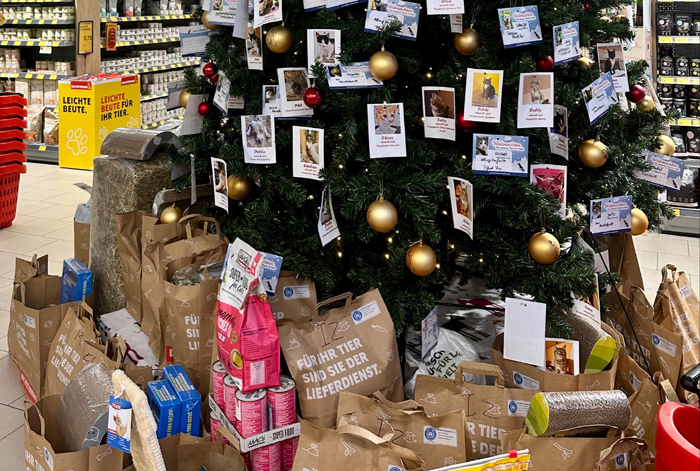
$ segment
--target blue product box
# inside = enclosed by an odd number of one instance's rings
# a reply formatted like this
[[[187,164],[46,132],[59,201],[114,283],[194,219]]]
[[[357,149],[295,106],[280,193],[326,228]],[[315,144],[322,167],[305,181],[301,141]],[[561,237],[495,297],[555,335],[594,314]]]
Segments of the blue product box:
[[[90,294],[92,289],[93,275],[91,271],[83,263],[78,260],[73,258],[64,260],[63,266],[62,283],[60,299],[61,304],[65,303],[85,300]]]
[[[181,403],[168,381],[162,380],[150,382],[147,390],[148,402],[157,424],[157,435],[158,439],[177,434],[180,432],[181,411]]]
[[[201,396],[192,383],[181,365],[171,365],[163,368],[163,376],[169,383],[181,403],[181,410],[180,433],[184,433],[199,437],[200,416],[201,408]]]

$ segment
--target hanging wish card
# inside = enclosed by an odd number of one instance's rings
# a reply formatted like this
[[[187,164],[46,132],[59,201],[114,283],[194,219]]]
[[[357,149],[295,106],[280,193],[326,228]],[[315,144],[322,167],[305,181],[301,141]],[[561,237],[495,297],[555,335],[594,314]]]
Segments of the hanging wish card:
[[[423,99],[423,116],[425,135],[426,138],[436,138],[455,141],[455,90],[452,88],[428,87],[422,87]]]
[[[608,234],[631,232],[631,222],[632,196],[621,196],[601,199],[591,200],[590,205],[590,230],[591,234],[596,236]]]
[[[218,25],[233,26],[235,23],[237,5],[238,1],[236,0],[211,0],[209,8],[209,23]]]
[[[649,151],[647,151],[646,159],[646,163],[652,167],[648,172],[637,172],[636,176],[638,179],[647,181],[657,186],[676,191],[680,190],[686,165],[685,160]]]
[[[221,208],[228,212],[228,204],[229,200],[228,193],[228,181],[227,166],[225,160],[211,157],[212,171],[212,182],[214,189],[214,201],[216,206]]]
[[[357,4],[364,3],[364,0],[326,0],[326,9],[333,10]]]
[[[547,72],[543,73],[524,73],[520,74],[520,81],[518,111],[518,128],[551,128],[553,124],[554,79],[552,72]]]
[[[318,228],[320,238],[323,246],[324,246],[341,235],[340,234],[332,203],[332,198],[330,188],[326,187],[323,191],[321,201],[321,208],[319,213]]]
[[[166,108],[169,111],[176,109],[181,108],[181,105],[179,99],[182,92],[187,89],[187,85],[185,80],[180,80],[173,82],[169,82],[167,86],[168,88],[168,94]]]
[[[548,135],[549,133],[550,152],[568,159],[568,111],[566,107],[559,105],[554,105],[554,112],[553,125],[549,130]]]
[[[318,10],[325,8],[326,4],[326,0],[303,0],[303,5],[306,12]]]
[[[313,116],[313,110],[306,105],[303,101],[304,94],[310,86],[307,68],[282,68],[277,69],[280,88],[280,107],[282,116],[289,118],[295,117],[300,118]]]
[[[524,177],[528,177],[528,147],[529,137],[479,134],[474,133],[473,138],[473,156],[472,169],[474,174],[501,175]]]
[[[411,40],[416,40],[418,29],[418,22],[421,7],[419,3],[407,2],[400,0],[369,0],[367,10],[365,25],[365,32],[377,32],[384,26],[395,20],[399,21],[402,26],[400,31],[391,35],[394,37]]]
[[[279,87],[278,85],[262,85],[262,95],[263,99],[262,112],[263,115],[271,115],[277,118],[281,115],[280,103],[281,101]]]
[[[537,164],[530,167],[530,183],[544,190],[554,197],[560,202],[561,206],[559,213],[563,220],[566,216],[567,173],[567,166]]]
[[[428,15],[438,15],[461,14],[465,13],[464,0],[427,0]]]
[[[293,126],[292,130],[293,142],[293,176],[296,178],[304,178],[316,180],[322,180],[319,174],[324,167],[324,130],[315,128],[301,127]]]
[[[250,23],[249,19],[253,12],[254,2],[247,0],[237,0],[237,11],[247,11],[248,14],[237,15],[235,21],[233,28],[232,36],[241,39],[248,39],[248,27]],[[258,6],[256,2],[254,6]]]
[[[626,68],[623,55],[623,49],[621,44],[617,43],[606,43],[597,45],[598,58],[601,74],[610,73],[613,81],[616,93],[624,93],[629,91],[629,87]]]
[[[373,104],[367,105],[370,148],[370,158],[403,157],[407,157],[404,120],[402,103],[392,103],[390,104]]]
[[[450,25],[451,33],[459,34],[463,32],[463,15],[459,14],[449,14],[450,21]]]
[[[473,196],[473,185],[466,180],[455,177],[448,177],[448,184],[450,193],[453,221],[454,228],[463,231],[473,239],[473,221],[474,217]]]
[[[498,15],[504,46],[504,48],[509,48],[543,43],[539,16],[537,5],[519,7],[498,9]]]
[[[202,57],[206,55],[206,47],[210,39],[211,30],[202,25],[198,26],[190,26],[179,28],[179,34],[181,49],[181,53],[183,57],[195,56],[196,57]]]
[[[341,41],[341,30],[333,30],[309,29],[307,32],[307,43],[308,71],[309,77],[313,77],[312,67],[317,61],[325,66],[334,66],[339,64]]]
[[[326,76],[330,89],[349,89],[372,88],[379,88],[383,87],[383,82],[375,78],[369,70],[369,62],[356,62],[326,67]]]
[[[603,73],[601,77],[582,90],[584,100],[591,124],[596,123],[609,109],[613,105],[619,102],[617,94],[615,90],[612,78],[610,73]]]
[[[224,114],[228,114],[230,95],[230,89],[231,83],[224,73],[220,71],[219,74],[219,79],[216,85],[216,89],[213,100],[214,105]]]
[[[249,116],[241,116],[241,123],[245,163],[254,164],[276,164],[275,134],[274,119],[269,115],[251,115]]]
[[[209,95],[190,95],[180,129],[180,135],[184,136],[197,134],[201,133],[204,120],[204,116],[198,113],[198,108],[201,103],[207,101]]]
[[[245,102],[243,97],[230,96],[229,98],[228,105],[228,109],[244,109],[245,105]]]
[[[579,21],[569,23],[556,26],[553,27],[554,47],[554,57],[555,65],[560,65],[578,59],[580,55]]]
[[[249,23],[248,32],[248,36],[246,39],[246,50],[248,69],[251,70],[263,70],[263,60],[262,35],[262,28],[253,28],[252,23]]]
[[[471,121],[496,123],[500,122],[501,106],[501,98],[503,78],[503,71],[498,70],[468,69],[467,76],[465,99],[464,114],[465,119]]]
[[[282,0],[253,0],[254,20],[254,27],[257,28],[266,24],[270,23],[283,21],[282,6]]]

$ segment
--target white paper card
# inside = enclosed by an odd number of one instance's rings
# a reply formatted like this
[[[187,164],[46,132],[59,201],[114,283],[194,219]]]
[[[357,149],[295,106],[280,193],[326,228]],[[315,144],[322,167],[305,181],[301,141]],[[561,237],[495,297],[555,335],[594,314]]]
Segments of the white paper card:
[[[341,42],[341,31],[332,29],[328,30],[314,29],[309,29],[307,32],[307,43],[308,71],[309,77],[313,77],[312,66],[318,62],[325,66],[331,66],[338,65],[339,61]]]
[[[624,93],[629,91],[629,87],[626,68],[623,55],[623,49],[621,44],[617,43],[605,43],[597,45],[598,58],[601,74],[610,73],[613,81],[616,93]]]
[[[545,340],[546,304],[510,298],[506,298],[504,329],[504,347],[503,358],[541,367],[545,367]]]
[[[370,158],[401,157],[406,157],[406,145],[403,107],[403,103],[392,103],[388,104],[371,104],[367,105],[370,148]]]
[[[552,72],[538,73],[524,73],[520,74],[519,98],[518,111],[518,128],[539,128],[543,127],[550,128],[553,126],[554,79]]]
[[[321,201],[321,208],[319,214],[318,229],[320,238],[324,247],[330,242],[340,236],[337,220],[336,220],[332,203],[332,198],[330,188],[326,187],[323,191]]]
[[[591,124],[595,123],[609,110],[610,106],[620,103],[615,89],[613,81],[610,73],[604,73],[597,79],[588,86],[582,90],[584,100]]]
[[[439,333],[438,316],[438,308],[434,307],[431,311],[421,323],[421,345],[422,359],[425,360],[429,355],[438,342]]]
[[[423,116],[425,137],[451,140],[455,141],[455,90],[452,88],[430,87],[422,87],[423,99]]]
[[[228,212],[228,181],[227,166],[225,160],[211,157],[212,171],[212,182],[214,189],[214,200],[215,206],[219,207]]]
[[[450,22],[451,33],[459,34],[463,32],[463,15],[459,14],[449,14]]]
[[[580,55],[579,24],[578,21],[560,25],[553,27],[554,47],[554,57],[555,65],[560,65],[578,59]]]
[[[631,226],[632,196],[626,195],[622,196],[600,199],[590,201],[590,232],[594,235],[599,235],[630,232]]]
[[[233,26],[235,23],[237,0],[214,0],[210,2],[209,13],[209,23],[220,25]]]
[[[554,105],[554,109],[553,126],[550,128],[548,133],[551,153],[561,156],[568,160],[568,155],[569,151],[568,146],[568,111],[566,107],[559,105]]]
[[[322,180],[319,173],[324,167],[324,129],[293,126],[292,130],[293,142],[293,176],[296,178],[304,178],[316,180]]]
[[[181,105],[179,100],[181,92],[187,88],[185,79],[180,81],[172,82],[168,83],[168,96],[166,108],[168,111],[176,109],[181,108]]]
[[[438,15],[461,14],[465,13],[464,0],[427,0],[428,15]]]
[[[313,109],[309,108],[303,101],[304,92],[310,87],[307,68],[279,68],[277,70],[280,87],[280,106],[282,117],[306,117],[313,116]]]
[[[455,177],[448,177],[448,185],[449,187],[454,228],[463,231],[473,239],[473,221],[474,217],[473,196],[473,186],[469,181]]]
[[[219,72],[219,79],[217,83],[216,89],[213,100],[214,105],[222,112],[225,114],[228,114],[230,94],[230,87],[231,83],[229,79],[227,78],[223,72]]]
[[[274,22],[283,21],[282,4],[282,0],[259,0],[254,3],[254,27],[257,28],[266,24]]]
[[[303,0],[304,10],[307,11],[312,11],[321,9],[325,7],[326,5],[326,1],[324,0]]]
[[[180,135],[192,135],[201,133],[204,117],[198,113],[198,108],[201,103],[207,100],[208,95],[190,95],[185,112],[180,130]]]
[[[263,60],[262,35],[262,28],[253,28],[251,23],[249,23],[248,32],[248,36],[246,39],[246,51],[248,67],[249,70],[263,70]]]
[[[234,38],[235,37],[241,39],[247,39],[249,20],[250,15],[252,12],[252,3],[247,0],[237,0],[237,11],[245,11],[249,13],[245,14],[237,15],[232,34]]]
[[[262,110],[262,114],[276,116],[274,117],[281,116],[280,101],[281,101],[279,89],[280,87],[277,85],[263,85],[262,88],[263,103]]]
[[[193,56],[204,56],[206,53],[206,47],[210,39],[210,35],[211,31],[203,25],[199,26],[191,26],[180,28],[179,31],[182,57]]]
[[[464,114],[466,120],[482,122],[500,123],[502,83],[503,83],[503,71],[498,70],[468,69],[467,74]]]
[[[276,164],[275,134],[274,119],[269,115],[250,115],[248,116],[241,116],[241,125],[243,136],[243,145],[244,149],[245,163],[254,164]]]

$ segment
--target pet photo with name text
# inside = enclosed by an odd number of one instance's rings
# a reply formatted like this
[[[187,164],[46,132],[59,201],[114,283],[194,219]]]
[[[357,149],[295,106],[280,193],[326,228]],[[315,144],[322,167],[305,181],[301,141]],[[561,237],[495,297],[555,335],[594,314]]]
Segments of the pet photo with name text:
[[[498,88],[499,84],[500,74],[494,73],[492,74],[486,73],[474,74],[474,81],[472,91],[471,106],[480,107],[498,108],[499,98],[501,92]]]
[[[375,135],[394,134],[402,134],[400,114],[400,110],[398,105],[374,105],[374,131]]]
[[[308,75],[306,70],[297,69],[295,70],[284,70],[284,83],[287,102],[299,101],[303,101],[303,96],[308,87]]]
[[[248,36],[246,39],[246,44],[248,55],[251,57],[261,57],[262,45],[261,36],[262,29],[260,28],[255,29],[249,26],[248,31]]]
[[[521,91],[523,97],[522,104],[548,104],[552,103],[552,86],[549,75],[526,75],[524,78],[523,87]]]
[[[455,104],[454,92],[447,90],[424,90],[423,93],[425,117],[446,118],[451,119],[455,119],[454,102]]]
[[[254,115],[245,117],[245,129],[246,143],[248,148],[264,148],[273,146],[271,129],[272,127],[272,117],[269,115]]]

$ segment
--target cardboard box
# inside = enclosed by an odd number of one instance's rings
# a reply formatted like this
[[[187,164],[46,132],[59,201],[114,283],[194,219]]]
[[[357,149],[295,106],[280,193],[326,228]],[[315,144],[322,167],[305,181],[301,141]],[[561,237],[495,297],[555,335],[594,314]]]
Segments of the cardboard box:
[[[15,79],[15,92],[23,95],[27,100],[28,104],[31,104],[30,83],[30,79]]]
[[[93,277],[92,273],[83,263],[76,259],[64,259],[60,303],[65,303],[85,300],[90,294],[92,290],[92,285]]]
[[[171,365],[163,368],[163,376],[170,384],[181,403],[181,409],[180,432],[196,436],[199,434],[201,401],[201,396],[187,375],[184,369],[181,365]]]
[[[30,83],[31,95],[31,104],[36,105],[44,105],[44,81],[39,79],[31,79]]]
[[[161,439],[169,436],[178,434],[180,430],[181,404],[175,392],[166,380],[150,382],[148,385],[147,393],[149,404],[157,424],[157,438]]]
[[[44,104],[48,106],[49,105],[54,106],[58,104],[58,83],[55,81],[48,80],[44,82],[43,86],[44,94]]]

